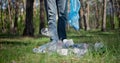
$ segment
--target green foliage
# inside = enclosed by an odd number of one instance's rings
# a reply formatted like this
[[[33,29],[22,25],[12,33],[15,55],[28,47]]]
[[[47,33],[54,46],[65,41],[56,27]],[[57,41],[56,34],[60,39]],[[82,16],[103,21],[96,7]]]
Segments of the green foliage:
[[[35,31],[34,35],[35,33],[35,35],[39,34],[39,30],[40,20],[39,16],[40,18],[39,14],[40,14],[38,9],[36,9],[36,13],[34,13],[33,20],[34,18],[33,23]]]
[[[109,29],[111,28],[110,19],[111,21],[110,16],[111,15],[107,15],[106,28]],[[118,29],[119,23],[118,25],[119,21],[117,16],[114,16],[114,19],[115,29]]]
[[[114,18],[115,24],[115,28],[119,29],[118,28],[119,26],[118,22],[119,23],[118,17],[116,15]]]
[[[25,20],[25,16],[24,15],[20,15],[18,18],[18,23],[17,21],[18,25],[18,33],[21,34],[22,34],[25,26],[24,27]]]

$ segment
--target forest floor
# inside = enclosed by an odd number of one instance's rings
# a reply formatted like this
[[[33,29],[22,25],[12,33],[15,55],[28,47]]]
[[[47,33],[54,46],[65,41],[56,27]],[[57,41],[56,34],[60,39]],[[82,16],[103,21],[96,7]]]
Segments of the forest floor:
[[[49,42],[49,38],[47,37],[41,36],[43,37],[24,37],[17,35],[5,34],[1,34],[0,32],[0,63],[119,63],[120,61],[120,32],[115,30],[113,31],[105,32],[95,31],[97,30],[93,31],[84,31],[82,30],[78,32],[71,30],[67,32],[68,39],[74,39],[72,40],[76,43],[91,43],[102,42],[108,47],[106,48],[104,53],[100,54],[96,52],[96,53],[91,52],[87,54],[80,58],[72,56],[63,56],[55,54],[51,55],[50,55],[46,53],[33,53],[32,49],[35,47],[37,47],[46,43]]]

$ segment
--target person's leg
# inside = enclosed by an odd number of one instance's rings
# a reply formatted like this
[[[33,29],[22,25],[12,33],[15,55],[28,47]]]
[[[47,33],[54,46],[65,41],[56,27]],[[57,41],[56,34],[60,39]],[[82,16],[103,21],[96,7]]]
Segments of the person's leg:
[[[56,4],[56,0],[45,0],[45,4],[47,16],[48,23],[48,27],[50,35],[50,38],[53,40],[58,41],[57,27],[56,18],[57,9]]]
[[[60,40],[66,39],[66,28],[67,14],[67,1],[69,0],[55,0],[57,1],[58,15],[58,35]]]

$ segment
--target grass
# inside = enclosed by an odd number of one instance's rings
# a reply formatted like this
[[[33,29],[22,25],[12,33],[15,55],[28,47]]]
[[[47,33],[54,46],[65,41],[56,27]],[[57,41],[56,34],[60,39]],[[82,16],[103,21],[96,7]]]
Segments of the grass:
[[[89,43],[102,42],[108,47],[105,50],[106,52],[102,54],[100,54],[97,52],[89,52],[81,58],[77,58],[77,57],[70,55],[72,56],[61,56],[55,53],[52,55],[46,54],[48,53],[40,54],[41,53],[37,54],[32,52],[32,49],[35,47],[37,47],[48,42],[49,42],[49,38],[47,37],[29,38],[31,37],[22,37],[18,35],[19,36],[14,36],[7,34],[0,34],[0,63],[119,63],[120,61],[120,32],[116,31],[105,32],[95,31],[84,31],[82,30],[79,32],[74,31],[70,30],[67,35],[68,35],[68,39],[73,39],[75,43]]]

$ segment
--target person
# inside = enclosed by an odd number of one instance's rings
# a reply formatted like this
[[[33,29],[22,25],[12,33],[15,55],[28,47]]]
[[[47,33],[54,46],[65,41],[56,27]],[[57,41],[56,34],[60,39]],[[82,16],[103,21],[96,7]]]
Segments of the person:
[[[53,42],[57,42],[59,40],[63,40],[67,38],[66,35],[66,29],[64,28],[66,28],[67,14],[67,1],[69,0],[45,0],[45,7],[47,16],[48,24],[48,29],[51,41]],[[58,20],[57,22],[56,17],[58,14]]]

